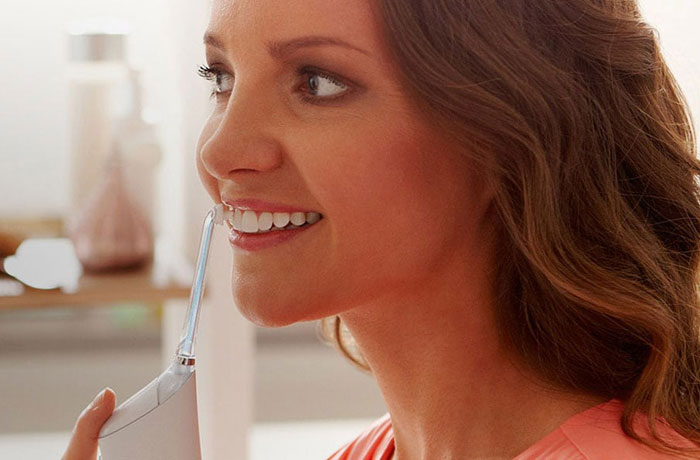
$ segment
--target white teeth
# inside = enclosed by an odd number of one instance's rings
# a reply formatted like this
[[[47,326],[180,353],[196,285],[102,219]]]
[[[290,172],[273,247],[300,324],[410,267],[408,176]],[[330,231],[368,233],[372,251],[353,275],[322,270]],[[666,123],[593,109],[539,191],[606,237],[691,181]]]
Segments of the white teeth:
[[[318,213],[313,212],[310,212],[306,213],[306,221],[310,224],[316,223],[316,222],[320,220],[320,214]]]
[[[269,230],[272,226],[273,222],[273,217],[272,213],[268,212],[262,212],[258,218],[258,226],[261,231],[265,231]]]
[[[245,233],[265,233],[271,231],[279,231],[285,229],[292,229],[302,227],[306,222],[310,225],[318,222],[321,218],[320,213],[310,212],[306,213],[302,212],[287,213],[283,212],[261,212],[258,216],[255,211],[247,210],[234,209],[230,223],[235,230]]]
[[[275,227],[279,228],[283,228],[284,227],[288,224],[290,220],[290,216],[289,213],[282,213],[277,212],[273,213],[273,220]]]
[[[243,212],[239,209],[235,209],[233,218],[232,219],[232,224],[233,228],[237,230],[241,230],[242,228],[242,218]]]
[[[306,217],[305,213],[301,212],[294,212],[296,213],[292,213],[290,219],[291,223],[297,226],[300,226],[305,223],[306,219]]]
[[[247,210],[243,213],[243,217],[242,222],[241,231],[248,233],[254,233],[258,231],[258,222],[257,217],[254,211]]]

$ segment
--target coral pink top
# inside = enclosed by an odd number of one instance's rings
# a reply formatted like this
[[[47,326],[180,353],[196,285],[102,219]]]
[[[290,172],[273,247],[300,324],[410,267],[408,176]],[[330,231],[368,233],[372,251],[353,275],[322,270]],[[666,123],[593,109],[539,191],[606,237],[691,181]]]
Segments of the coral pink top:
[[[623,403],[617,400],[611,400],[573,416],[564,422],[560,427],[517,456],[514,460],[542,460],[546,459],[567,460],[664,460],[676,458],[675,456],[654,451],[624,434],[620,425]],[[394,451],[394,436],[390,418],[388,413],[374,423],[357,438],[332,455],[328,460],[390,460]],[[659,423],[657,429],[662,437],[679,447],[698,447],[666,425]],[[645,417],[641,414],[633,421],[640,434],[648,433],[644,428]]]

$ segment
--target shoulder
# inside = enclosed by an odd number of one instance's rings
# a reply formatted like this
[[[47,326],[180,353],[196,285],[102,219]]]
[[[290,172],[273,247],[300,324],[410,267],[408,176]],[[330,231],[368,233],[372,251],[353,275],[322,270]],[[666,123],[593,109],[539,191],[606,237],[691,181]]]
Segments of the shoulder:
[[[328,460],[386,460],[392,455],[394,447],[393,431],[391,423],[390,415],[386,414],[371,425],[356,438],[344,446],[332,455]]]
[[[518,457],[517,460],[531,460],[549,458],[572,460],[600,460],[613,458],[617,460],[671,460],[679,457],[655,451],[623,433],[620,423],[624,405],[619,400],[611,400],[576,415],[565,422],[557,429]],[[680,447],[693,447],[691,443],[665,424],[659,423],[657,428],[661,436]],[[641,434],[649,433],[644,431],[645,419],[643,414],[639,414],[634,420],[635,426]]]
[[[622,402],[617,400],[613,400],[588,410],[570,419],[561,426],[561,430],[584,454],[589,459],[609,458],[611,454],[619,460],[670,460],[677,457],[673,455],[659,452],[648,447],[626,435],[622,430],[620,423],[624,406]],[[661,420],[656,426],[659,433],[663,438],[680,447],[692,447],[693,445]],[[633,421],[636,430],[643,435],[647,435],[646,418],[645,414],[637,414]]]

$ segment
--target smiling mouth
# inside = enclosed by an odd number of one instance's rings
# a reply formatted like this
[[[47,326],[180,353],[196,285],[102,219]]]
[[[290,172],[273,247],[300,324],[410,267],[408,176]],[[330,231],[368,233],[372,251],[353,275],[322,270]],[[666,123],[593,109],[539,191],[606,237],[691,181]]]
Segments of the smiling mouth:
[[[286,230],[290,230],[312,225],[324,218],[320,213],[312,212],[280,212],[260,211],[244,210],[228,207],[233,211],[233,215],[227,222],[232,229],[240,233],[251,234],[259,234]]]

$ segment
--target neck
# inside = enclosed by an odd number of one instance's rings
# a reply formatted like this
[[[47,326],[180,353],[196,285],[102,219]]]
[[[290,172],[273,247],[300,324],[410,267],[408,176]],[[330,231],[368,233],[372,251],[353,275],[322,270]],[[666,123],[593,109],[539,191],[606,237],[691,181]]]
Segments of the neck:
[[[479,267],[473,267],[470,273],[450,267],[421,284],[419,289],[403,289],[341,315],[371,368],[381,390],[392,418],[397,456],[404,460],[435,459],[511,459],[576,414],[603,401],[598,399],[554,389],[538,379],[534,373],[516,364],[516,360],[500,343],[494,318],[492,297],[484,287],[489,285]]]

